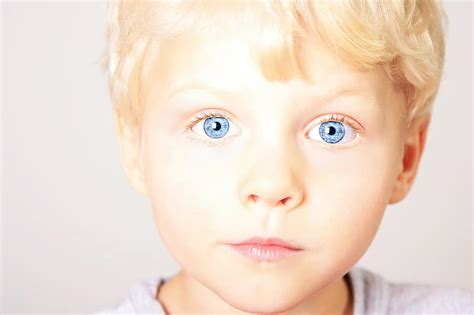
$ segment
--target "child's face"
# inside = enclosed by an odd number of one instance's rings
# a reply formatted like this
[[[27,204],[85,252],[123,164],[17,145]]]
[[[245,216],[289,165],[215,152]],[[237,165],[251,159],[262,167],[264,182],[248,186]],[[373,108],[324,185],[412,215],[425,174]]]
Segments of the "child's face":
[[[377,231],[401,166],[404,133],[402,117],[404,102],[403,94],[394,88],[381,69],[366,72],[356,71],[314,42],[306,46],[303,60],[305,68],[315,85],[310,85],[301,81],[274,83],[265,80],[250,57],[246,41],[232,40],[233,36],[214,37],[194,34],[164,45],[152,82],[152,89],[147,100],[143,125],[143,165],[147,190],[162,239],[172,255],[186,272],[230,304],[249,309],[270,309],[293,305],[337,279],[351,268],[367,250]],[[277,262],[255,262],[236,253],[226,244],[238,242],[253,236],[278,237],[304,248],[299,254]],[[191,129],[185,130],[186,123],[198,114],[210,110],[225,114],[230,118],[218,120],[223,129],[228,122],[228,132],[221,138],[212,139],[203,129],[205,117]],[[319,132],[319,122],[332,114],[344,115],[347,119],[341,125],[346,132],[339,142],[331,144]],[[193,89],[170,90],[169,84],[197,84]],[[351,91],[326,100],[325,96],[347,88]],[[218,87],[218,91],[206,90],[203,85]],[[361,129],[356,131],[348,123]],[[219,133],[210,129],[212,136]],[[207,140],[213,144],[202,144]]]

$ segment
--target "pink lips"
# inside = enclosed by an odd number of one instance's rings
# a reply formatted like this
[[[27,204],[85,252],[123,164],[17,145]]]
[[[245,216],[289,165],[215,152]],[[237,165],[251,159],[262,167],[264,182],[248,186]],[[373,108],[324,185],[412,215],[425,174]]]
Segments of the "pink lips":
[[[241,254],[253,260],[258,261],[275,261],[283,259],[293,255],[301,251],[301,249],[280,239],[274,238],[265,239],[256,237],[258,238],[251,238],[237,244],[230,244],[232,248]]]

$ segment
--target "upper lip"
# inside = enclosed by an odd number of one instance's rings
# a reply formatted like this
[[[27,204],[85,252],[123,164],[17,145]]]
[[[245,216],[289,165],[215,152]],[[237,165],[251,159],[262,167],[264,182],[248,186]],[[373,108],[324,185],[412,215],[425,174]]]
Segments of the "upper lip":
[[[272,237],[268,238],[257,237],[254,237],[247,239],[238,243],[233,243],[232,245],[256,244],[261,245],[275,245],[287,248],[296,249],[300,249],[300,248],[281,239]]]

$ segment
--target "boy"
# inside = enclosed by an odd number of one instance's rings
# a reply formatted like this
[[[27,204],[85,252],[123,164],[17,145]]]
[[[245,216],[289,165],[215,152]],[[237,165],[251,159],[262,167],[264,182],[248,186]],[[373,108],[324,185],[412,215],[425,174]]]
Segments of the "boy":
[[[136,1],[111,3],[105,66],[108,74],[123,165],[133,189],[150,199],[156,224],[162,240],[183,270],[166,279],[157,278],[137,284],[123,303],[103,313],[210,314],[363,314],[472,312],[472,293],[464,289],[390,283],[368,270],[353,267],[366,251],[374,238],[387,205],[402,201],[412,186],[424,147],[434,99],[438,90],[444,62],[443,13],[439,3],[432,1],[233,1]]]

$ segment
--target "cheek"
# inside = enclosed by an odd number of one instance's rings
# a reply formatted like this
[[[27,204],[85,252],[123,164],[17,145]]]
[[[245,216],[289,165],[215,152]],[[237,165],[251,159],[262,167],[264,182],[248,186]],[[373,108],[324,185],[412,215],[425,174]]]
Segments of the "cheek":
[[[314,243],[326,244],[327,257],[335,257],[340,253],[347,253],[345,257],[355,264],[366,251],[373,239],[381,222],[394,181],[397,152],[393,151],[394,145],[385,138],[384,140],[367,140],[364,144],[346,151],[337,153],[320,150],[318,157],[312,160],[314,167],[307,173],[310,179],[308,195],[312,210],[307,212],[308,218],[303,220],[308,227],[301,229],[318,231],[314,237],[320,237]]]
[[[146,144],[146,159],[147,185],[149,192],[156,223],[161,237],[171,253],[178,261],[186,261],[188,256],[193,256],[198,247],[202,256],[203,245],[218,241],[216,239],[218,225],[213,223],[220,220],[218,214],[223,214],[230,209],[223,209],[224,205],[230,205],[222,197],[222,190],[226,187],[230,187],[230,178],[223,175],[223,169],[227,169],[225,165],[226,158],[218,156],[212,150],[196,145],[182,144],[168,141],[169,137],[154,136]],[[219,166],[215,162],[219,160]],[[190,242],[191,237],[194,243]]]

